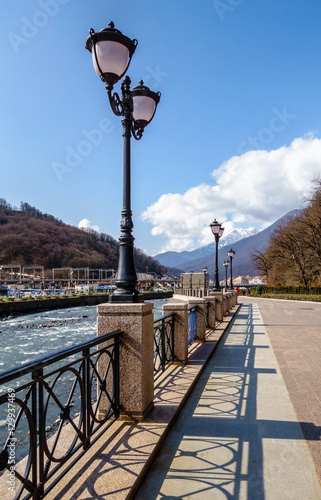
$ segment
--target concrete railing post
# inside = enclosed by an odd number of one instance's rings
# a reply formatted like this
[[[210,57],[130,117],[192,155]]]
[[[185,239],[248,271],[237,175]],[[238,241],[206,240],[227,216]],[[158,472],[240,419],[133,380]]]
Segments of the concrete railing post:
[[[226,305],[226,296],[222,294],[222,307],[223,317],[225,317],[227,312]]]
[[[234,305],[236,305],[238,301],[238,295],[237,291],[234,291]]]
[[[231,294],[229,292],[225,292],[226,304],[226,313],[228,313],[232,306],[231,303]]]
[[[153,304],[148,302],[139,304],[114,303],[98,305],[98,336],[119,329],[124,332],[121,338],[120,347],[120,418],[124,420],[130,420],[142,421],[153,408],[154,386],[154,325]],[[104,371],[103,361],[98,369]]]
[[[216,316],[215,312],[216,310],[216,298],[214,297],[207,297],[206,300],[207,305],[208,309],[208,327],[214,329],[215,327]]]
[[[162,310],[164,315],[173,312],[175,313],[174,322],[174,350],[175,360],[185,365],[187,361],[188,351],[188,303],[178,302],[173,301],[163,305]]]
[[[214,296],[216,299],[216,321],[222,322],[224,317],[223,306],[223,296],[222,292],[210,292],[209,297]]]

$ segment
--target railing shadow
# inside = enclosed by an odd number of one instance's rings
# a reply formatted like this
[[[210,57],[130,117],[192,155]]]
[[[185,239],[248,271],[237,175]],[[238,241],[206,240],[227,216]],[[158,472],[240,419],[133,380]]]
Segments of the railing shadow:
[[[267,440],[271,443],[281,440],[304,440],[298,421],[292,421],[260,418],[263,414],[257,406],[258,390],[263,391],[258,386],[259,377],[276,374],[275,367],[265,360],[264,350],[270,349],[262,324],[252,304],[243,304],[231,324],[232,330],[225,335],[218,350],[205,370],[172,430],[136,497],[137,500],[200,498],[231,499],[265,500],[264,467],[263,447]],[[284,464],[291,466],[293,459],[290,447],[283,457],[275,457],[275,463],[270,464],[270,470]],[[320,439],[320,429],[309,423],[304,423],[312,439]]]

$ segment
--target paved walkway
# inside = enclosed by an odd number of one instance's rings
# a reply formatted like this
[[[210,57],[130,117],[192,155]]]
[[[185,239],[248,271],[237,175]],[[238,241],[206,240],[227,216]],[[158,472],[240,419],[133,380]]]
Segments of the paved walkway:
[[[260,311],[289,394],[316,467],[320,482],[321,480],[321,352],[321,303],[315,303],[292,301],[261,299],[257,301]],[[254,299],[244,299],[248,302]]]
[[[321,327],[321,305],[317,304],[274,301],[259,299],[243,298],[242,305],[222,340],[220,345],[205,369],[136,496],[136,500],[170,499],[253,500],[321,500],[321,490],[316,470],[320,463],[320,392],[318,382],[320,371]],[[305,438],[309,440],[313,456],[313,461]]]

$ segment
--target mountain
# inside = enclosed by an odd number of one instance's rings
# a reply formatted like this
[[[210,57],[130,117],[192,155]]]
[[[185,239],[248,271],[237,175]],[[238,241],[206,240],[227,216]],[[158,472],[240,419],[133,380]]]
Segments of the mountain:
[[[175,252],[171,251],[165,252],[154,256],[155,259],[166,267],[179,268],[184,264],[192,260],[200,259],[212,255],[215,250],[215,242],[213,236],[213,241],[209,244],[192,251]],[[244,238],[257,234],[258,232],[256,228],[251,228],[247,229],[235,229],[225,236],[223,235],[219,243],[219,248],[232,245],[236,242]]]
[[[118,264],[119,244],[115,239],[105,233],[98,233],[92,230],[83,230],[67,224],[51,215],[42,212],[26,203],[21,203],[20,210],[13,208],[1,197],[0,202],[0,265],[42,266],[46,269],[65,267],[88,267],[94,269],[116,269]],[[147,267],[149,271],[158,274],[164,274],[166,269],[152,258],[135,248],[134,253],[136,268],[138,272],[145,272]]]
[[[226,246],[232,245],[238,241],[245,238],[252,236],[258,233],[259,231],[255,228],[251,227],[253,228],[244,229],[240,228],[236,228],[229,233],[225,236],[223,235],[220,240],[219,243],[219,248]],[[214,247],[214,242],[213,245]]]
[[[233,243],[233,249],[235,252],[235,256],[233,260],[233,276],[244,275],[256,275],[258,272],[253,262],[252,255],[255,251],[264,252],[268,246],[270,238],[277,227],[284,223],[290,218],[300,214],[302,210],[293,210],[262,231],[239,240]],[[166,267],[174,267],[186,272],[193,271],[198,272],[207,266],[210,277],[214,275],[215,261],[215,244],[213,243],[191,252],[167,252],[154,257]],[[219,250],[219,268],[220,278],[224,277],[223,261],[229,258],[227,253],[232,244],[226,242]],[[178,262],[173,265],[166,262]],[[191,258],[187,261],[187,253]],[[163,260],[162,256],[165,256]]]

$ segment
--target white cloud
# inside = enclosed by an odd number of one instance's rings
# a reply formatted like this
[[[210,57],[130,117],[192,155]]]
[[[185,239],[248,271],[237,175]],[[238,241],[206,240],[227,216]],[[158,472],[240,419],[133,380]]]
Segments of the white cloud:
[[[265,227],[284,215],[289,211],[302,206],[304,197],[311,191],[313,178],[321,174],[321,140],[310,134],[302,138],[295,139],[290,146],[271,151],[255,150],[231,158],[211,174],[216,184],[212,185],[201,184],[191,188],[183,194],[168,193],[163,195],[143,212],[142,218],[153,225],[152,235],[161,235],[168,239],[161,251],[172,250],[178,251],[187,250],[209,243],[214,239],[208,226],[214,217],[225,225],[226,233],[231,231],[235,225],[260,225]]]
[[[85,218],[78,223],[78,228],[81,229],[91,229],[97,232],[99,232],[100,229],[99,226],[95,225],[91,225],[91,221],[89,219]]]

